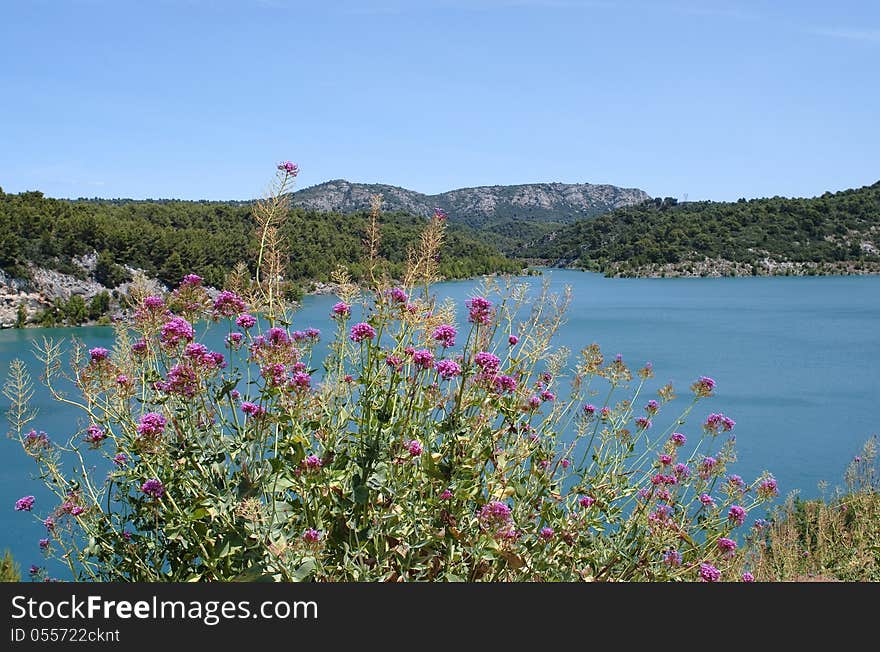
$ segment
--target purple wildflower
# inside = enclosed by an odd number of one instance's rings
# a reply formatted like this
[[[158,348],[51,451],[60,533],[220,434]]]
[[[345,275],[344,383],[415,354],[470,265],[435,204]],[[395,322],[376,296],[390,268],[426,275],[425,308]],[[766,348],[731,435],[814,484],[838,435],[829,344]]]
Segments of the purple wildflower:
[[[732,505],[728,512],[728,519],[732,522],[737,526],[743,525],[747,513],[745,509],[738,505]]]
[[[306,457],[302,462],[302,464],[307,470],[314,471],[321,469],[323,466],[323,461],[316,455],[313,454]]]
[[[504,375],[502,376],[497,376],[493,379],[495,390],[498,394],[507,393],[512,393],[515,391],[517,384],[515,379],[510,376]]]
[[[749,572],[747,571],[743,573],[741,577],[741,581],[747,583],[751,583],[755,582],[755,577]]]
[[[247,314],[240,314],[236,320],[236,325],[245,330],[252,328],[256,324],[257,320],[253,315]]]
[[[409,453],[412,457],[419,457],[423,452],[423,446],[419,440],[413,439],[406,444],[406,448]]]
[[[465,302],[469,310],[469,322],[476,324],[488,325],[491,321],[492,317],[492,303],[483,297],[474,297]]]
[[[251,402],[246,401],[241,403],[241,410],[246,414],[255,418],[261,417],[266,414],[266,409],[263,407]]]
[[[282,347],[290,344],[290,338],[287,332],[282,327],[272,327],[266,331],[265,339],[272,347]]]
[[[86,430],[86,435],[83,440],[94,445],[100,444],[108,436],[101,427],[95,424],[91,424]]]
[[[712,396],[713,391],[717,383],[711,378],[703,376],[693,383],[691,387],[697,397],[708,397]]]
[[[89,350],[90,361],[93,363],[98,363],[104,361],[109,357],[109,353],[108,349],[101,347],[96,347]]]
[[[296,388],[302,390],[310,388],[311,377],[308,373],[302,372],[297,372],[293,374],[290,383]]]
[[[702,562],[699,573],[702,581],[707,582],[718,582],[721,578],[721,572],[716,568],[710,564]]]
[[[346,317],[350,315],[351,310],[351,306],[349,304],[340,301],[332,307],[332,312],[334,316],[342,316]]]
[[[439,499],[442,500],[448,500],[452,498],[453,496],[453,492],[448,489],[446,489],[440,494]]]
[[[675,432],[671,435],[670,440],[675,446],[680,447],[685,445],[687,440],[686,436],[684,434]]]
[[[309,528],[303,533],[302,538],[304,542],[309,543],[316,543],[320,540],[321,536],[321,532],[313,528]]]
[[[428,369],[434,366],[434,355],[430,350],[426,349],[418,350],[413,352],[412,357],[414,364],[421,369]]]
[[[118,453],[113,457],[113,461],[118,467],[122,467],[127,463],[128,459],[127,455],[124,453]]]
[[[309,340],[316,341],[320,339],[321,332],[318,328],[310,327],[305,330],[305,335]]]
[[[442,324],[434,329],[432,336],[433,339],[441,343],[444,348],[449,348],[455,345],[457,330],[452,325],[446,324]]]
[[[298,165],[290,161],[283,161],[277,165],[277,169],[282,172],[286,175],[291,177],[295,177],[298,175],[299,169]]]
[[[136,429],[138,434],[143,437],[154,438],[160,437],[164,432],[167,422],[166,418],[161,413],[150,412],[141,416],[138,425]]]
[[[26,511],[30,512],[32,510],[35,500],[35,496],[29,495],[31,496],[25,496],[17,500],[15,504],[15,511]]]
[[[174,317],[161,327],[161,339],[164,344],[171,346],[175,345],[182,341],[192,341],[194,337],[194,330],[191,324],[185,319],[181,317]]]
[[[663,558],[664,563],[672,567],[676,567],[681,565],[682,561],[682,556],[679,551],[670,549],[664,553]]]
[[[578,501],[580,505],[585,508],[590,508],[595,502],[595,498],[588,496],[581,496]]]
[[[398,287],[394,287],[387,292],[390,297],[395,303],[406,304],[408,297],[405,291]]]
[[[552,527],[545,526],[540,530],[539,534],[540,538],[546,541],[553,539],[555,533]]]
[[[514,335],[510,335],[508,338],[508,342],[510,346],[514,346],[518,344],[519,340],[518,336]]]
[[[707,456],[700,462],[699,469],[699,476],[704,480],[708,479],[718,464],[718,461],[715,457]]]
[[[375,329],[370,325],[364,322],[356,324],[351,328],[350,339],[355,342],[361,342],[364,340],[372,340],[376,335]]]
[[[225,317],[229,317],[241,313],[246,309],[246,305],[242,298],[235,293],[228,290],[224,290],[217,296],[213,306],[215,314]]]
[[[760,481],[757,491],[759,496],[766,499],[778,495],[778,484],[775,478],[771,476],[769,476]]]
[[[477,353],[474,359],[475,363],[485,372],[490,374],[496,372],[500,365],[500,359],[492,353],[482,351]]]
[[[50,442],[47,433],[40,431],[32,430],[26,434],[24,438],[24,447],[29,451],[45,449],[50,447]]]
[[[437,362],[435,367],[440,377],[446,380],[448,380],[454,377],[461,375],[461,368],[459,364],[452,360],[445,359]]]
[[[713,413],[708,416],[705,423],[703,425],[704,430],[716,436],[720,430],[726,432],[732,430],[735,425],[735,421],[722,414],[717,414]]]
[[[720,537],[717,542],[717,546],[722,553],[726,556],[729,556],[733,554],[737,548],[737,543],[733,540],[729,538],[725,537]]]
[[[198,375],[194,369],[184,364],[177,364],[169,370],[166,380],[157,382],[156,387],[165,392],[190,398],[194,397],[197,391],[199,382]]]
[[[477,517],[480,524],[483,529],[491,532],[492,536],[497,539],[510,539],[515,538],[516,533],[512,523],[512,515],[510,507],[504,503],[499,501],[491,501],[482,507],[478,513]]]
[[[165,488],[161,481],[156,478],[150,478],[141,485],[141,491],[149,496],[157,499],[163,496],[165,492]]]

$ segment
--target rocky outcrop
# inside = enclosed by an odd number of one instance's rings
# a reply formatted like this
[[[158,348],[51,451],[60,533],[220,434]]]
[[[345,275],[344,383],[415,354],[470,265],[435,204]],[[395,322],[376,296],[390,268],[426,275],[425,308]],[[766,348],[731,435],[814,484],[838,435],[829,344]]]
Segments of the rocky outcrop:
[[[428,195],[390,185],[353,183],[343,180],[334,180],[292,193],[293,205],[320,211],[335,211],[344,213],[370,209],[371,195],[382,194],[384,211],[401,211],[424,216],[430,216],[436,208],[442,208],[449,216],[450,220],[476,227],[511,219],[527,219],[539,221],[570,222],[580,218],[591,217],[624,206],[637,204],[650,198],[643,190],[603,184],[580,184],[546,183],[505,186],[488,186],[458,189],[435,195]]]
[[[133,284],[137,283],[143,290],[157,294],[164,293],[168,289],[158,280],[146,277],[141,270],[125,266],[133,280],[122,284],[116,288],[108,288],[88,276],[94,272],[96,254],[75,259],[73,262],[83,270],[85,278],[81,278],[49,269],[31,266],[29,279],[13,278],[0,269],[0,328],[10,328],[15,326],[18,316],[19,306],[25,306],[26,322],[31,322],[46,308],[52,305],[56,299],[66,302],[74,295],[80,295],[87,302],[103,291],[111,292],[118,296],[126,295]],[[111,300],[111,317],[119,314],[119,301]],[[217,294],[215,289],[209,288],[209,295]]]
[[[0,269],[0,328],[12,328],[16,323],[19,306],[23,305],[29,320],[45,306],[45,299],[39,292],[34,290],[28,281],[10,277],[4,271]]]
[[[754,263],[734,261],[720,258],[697,258],[676,263],[656,264],[633,266],[626,263],[610,263],[604,270],[605,276],[621,278],[707,278],[757,276],[875,275],[880,274],[880,263],[868,261],[803,262],[781,261],[769,258],[764,258]]]

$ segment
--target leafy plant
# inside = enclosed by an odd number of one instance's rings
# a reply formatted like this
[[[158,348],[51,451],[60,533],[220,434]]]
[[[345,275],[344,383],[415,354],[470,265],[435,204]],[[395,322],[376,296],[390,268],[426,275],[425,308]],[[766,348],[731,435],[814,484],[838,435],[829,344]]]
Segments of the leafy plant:
[[[569,364],[570,352],[552,346],[571,296],[492,278],[463,307],[438,299],[431,291],[441,272],[437,257],[446,239],[446,215],[438,210],[409,248],[401,284],[396,286],[383,255],[378,198],[369,217],[361,270],[370,287],[362,289],[343,268],[332,275],[340,299],[331,311],[335,329],[326,358],[316,359],[317,328],[291,329],[297,315],[285,301],[280,232],[287,212],[282,198],[297,171],[293,164],[283,163],[273,193],[257,208],[258,272],[252,279],[241,266],[229,276],[229,288],[211,300],[200,277],[191,273],[165,297],[134,291],[135,312],[117,327],[114,350],[74,345],[67,374],[60,343],[46,340],[40,348],[41,376],[54,398],[82,411],[85,426],[65,441],[30,428],[32,383],[22,362],[14,363],[5,389],[14,430],[56,501],[44,507],[24,495],[15,509],[37,513],[46,527],[45,552],[65,561],[78,579],[142,581],[257,580],[374,581],[733,580],[741,577],[743,557],[734,536],[752,510],[776,494],[776,481],[767,473],[749,483],[728,472],[734,461],[733,420],[723,415],[690,416],[715,392],[715,381],[702,376],[691,386],[692,398],[665,431],[653,424],[676,396],[667,384],[652,399],[643,396],[653,372],[650,363],[633,371],[620,356],[607,360],[596,344],[586,346]],[[227,332],[225,353],[209,350],[196,336],[199,323]],[[64,393],[64,377],[76,387],[74,396]]]

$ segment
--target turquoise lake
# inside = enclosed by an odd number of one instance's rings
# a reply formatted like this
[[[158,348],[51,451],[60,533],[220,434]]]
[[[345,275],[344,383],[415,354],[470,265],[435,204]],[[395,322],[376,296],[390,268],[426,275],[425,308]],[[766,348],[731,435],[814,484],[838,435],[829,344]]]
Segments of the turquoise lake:
[[[880,383],[880,277],[788,277],[704,279],[608,279],[595,274],[564,270],[547,271],[555,290],[571,285],[573,298],[567,321],[555,343],[576,351],[595,341],[608,357],[620,352],[633,368],[652,361],[658,385],[671,380],[680,398],[660,413],[671,421],[687,403],[690,383],[702,374],[717,380],[716,398],[702,403],[683,431],[697,435],[700,421],[708,412],[722,412],[734,418],[739,460],[731,470],[749,481],[766,468],[776,476],[782,494],[796,490],[806,497],[819,495],[818,482],[841,484],[845,467],[877,428]],[[37,496],[36,513],[42,514],[41,497],[49,498],[33,475],[35,467],[16,441],[3,437],[0,441],[0,551],[9,547],[26,576],[29,565],[44,563],[36,545],[44,530],[32,515],[13,511],[14,502],[24,494]],[[60,338],[75,335],[91,346],[112,346],[112,329],[98,328],[8,330],[0,332],[0,369],[5,377],[9,362],[18,356],[32,363],[31,342],[45,336]],[[57,439],[67,438],[79,415],[50,402],[46,393],[39,393],[35,403],[41,412],[33,426]],[[294,326],[314,326],[331,333],[329,314],[335,296],[306,297]],[[460,304],[473,293],[477,280],[442,283],[433,288],[439,298],[452,297]],[[539,289],[541,278],[522,278]],[[0,398],[0,407],[4,412],[9,402]],[[658,416],[656,429],[667,422]]]

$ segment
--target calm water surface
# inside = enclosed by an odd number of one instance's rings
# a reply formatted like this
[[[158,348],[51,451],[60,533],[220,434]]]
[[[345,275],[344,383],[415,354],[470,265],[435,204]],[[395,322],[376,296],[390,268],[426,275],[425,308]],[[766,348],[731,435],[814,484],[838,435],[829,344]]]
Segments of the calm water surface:
[[[661,414],[671,420],[686,402],[689,384],[699,375],[711,375],[718,383],[717,398],[701,404],[697,419],[709,411],[721,411],[735,418],[739,460],[732,470],[749,480],[766,468],[775,473],[783,493],[797,489],[803,496],[815,496],[820,480],[839,483],[846,466],[867,438],[878,432],[876,408],[880,394],[880,277],[834,277],[703,279],[607,279],[594,274],[562,270],[548,272],[553,287],[561,291],[568,284],[573,289],[573,303],[557,343],[576,351],[595,341],[608,356],[620,352],[633,367],[652,361],[659,385],[671,380],[682,397]],[[14,440],[0,440],[0,550],[9,547],[25,573],[31,563],[43,564],[36,545],[44,530],[29,514],[13,512],[14,501],[23,495],[49,499],[33,476],[35,468]],[[112,329],[98,328],[0,330],[0,369],[5,377],[9,362],[18,356],[32,363],[31,343],[45,336],[60,338],[74,334],[90,346],[112,346]],[[41,412],[34,426],[59,440],[67,435],[79,415],[50,402],[44,391],[34,402]],[[306,297],[296,327],[315,326],[332,333],[329,315],[335,296]],[[436,294],[462,302],[473,293],[477,281],[459,281],[436,285]],[[698,424],[693,419],[684,432],[697,436]],[[537,291],[541,279],[525,278]],[[657,428],[665,425],[662,418],[656,419]],[[9,402],[0,398],[4,412]],[[219,334],[214,346],[221,347]]]

